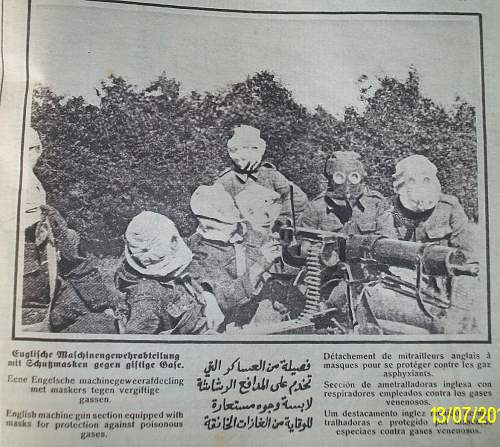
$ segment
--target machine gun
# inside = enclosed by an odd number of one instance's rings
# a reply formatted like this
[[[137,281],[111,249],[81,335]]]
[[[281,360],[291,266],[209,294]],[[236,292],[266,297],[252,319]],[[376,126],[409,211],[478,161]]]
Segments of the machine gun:
[[[382,288],[413,299],[421,313],[428,319],[434,319],[431,306],[445,309],[451,306],[451,296],[432,292],[427,285],[429,278],[442,277],[449,278],[462,275],[477,276],[479,271],[478,264],[468,262],[462,250],[436,244],[396,240],[377,235],[352,235],[297,227],[292,205],[292,223],[279,227],[283,264],[295,269],[294,285],[298,285],[305,297],[304,308],[297,318],[267,326],[251,328],[246,332],[270,334],[314,333],[326,329],[332,333],[346,334],[351,333],[378,333],[383,333],[370,309],[370,294],[373,286],[380,284]],[[345,284],[345,305],[343,309],[326,307],[325,302],[334,288]],[[415,282],[406,280],[391,272],[391,268],[401,268],[416,271]]]
[[[451,299],[426,291],[426,277],[444,276],[448,278],[461,275],[478,276],[478,266],[467,262],[465,254],[459,249],[439,245],[390,239],[379,235],[350,235],[298,227],[281,227],[280,236],[283,247],[282,258],[284,263],[296,269],[294,283],[299,285],[305,297],[304,309],[300,315],[295,319],[261,327],[249,328],[244,332],[267,334],[300,334],[315,333],[321,330],[339,334],[359,333],[370,333],[369,322],[376,325],[376,318],[371,314],[369,306],[370,291],[372,286],[379,284],[384,288],[413,299],[422,313],[428,318],[434,318],[428,307],[435,306],[445,309],[451,305]],[[325,308],[325,302],[330,292],[341,283],[345,284],[345,302],[347,311],[337,308]],[[416,271],[416,279],[414,283],[405,280],[390,271],[391,267],[403,268]],[[359,304],[364,300],[364,312],[358,312]]]

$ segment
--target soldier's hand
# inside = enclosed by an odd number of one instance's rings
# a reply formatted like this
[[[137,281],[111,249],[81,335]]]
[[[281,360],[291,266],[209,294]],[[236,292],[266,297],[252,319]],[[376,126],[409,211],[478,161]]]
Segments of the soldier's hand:
[[[221,325],[225,318],[217,302],[215,297],[212,293],[205,291],[201,293],[205,303],[204,312],[207,324],[208,330],[216,331],[220,325]]]
[[[262,245],[260,249],[263,259],[263,266],[264,270],[268,270],[281,256],[281,245],[279,239],[273,238],[267,242]]]
[[[249,164],[247,168],[248,173],[249,172],[253,172],[257,169],[261,162],[260,160],[257,160],[250,163]]]
[[[257,169],[261,162],[261,157],[257,154],[259,153],[251,153],[253,154],[249,154],[248,161],[244,168],[244,171],[249,173],[253,172]]]

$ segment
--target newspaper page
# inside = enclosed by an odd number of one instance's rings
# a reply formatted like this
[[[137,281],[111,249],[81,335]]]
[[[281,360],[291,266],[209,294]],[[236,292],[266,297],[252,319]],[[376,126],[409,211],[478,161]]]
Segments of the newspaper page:
[[[493,1],[225,1],[1,0],[0,174],[1,370],[0,440],[2,446],[288,446],[377,445],[499,446],[500,413],[498,288],[500,271],[498,144],[500,5]]]

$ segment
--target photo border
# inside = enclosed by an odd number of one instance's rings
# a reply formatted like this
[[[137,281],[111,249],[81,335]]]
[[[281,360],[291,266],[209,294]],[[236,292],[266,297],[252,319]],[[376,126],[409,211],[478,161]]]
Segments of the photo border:
[[[281,11],[236,9],[207,7],[188,6],[121,0],[86,0],[84,2],[165,8],[169,9],[244,14],[281,15],[389,15],[468,16],[477,18],[479,27],[480,63],[481,75],[481,97],[483,137],[483,160],[485,236],[486,240],[486,281],[488,338],[484,340],[392,340],[388,339],[378,340],[343,340],[339,337],[334,339],[318,340],[282,340],[272,340],[272,334],[269,340],[227,340],[204,338],[200,335],[198,339],[175,339],[183,336],[172,336],[172,338],[147,339],[107,338],[90,338],[84,337],[91,334],[75,334],[81,338],[62,338],[23,336],[16,335],[16,317],[18,285],[20,237],[21,197],[23,177],[23,151],[26,127],[26,116],[29,93],[29,61],[32,0],[27,0],[26,56],[25,61],[26,84],[24,97],[20,159],[20,167],[16,229],[16,243],[15,252],[13,316],[11,338],[14,341],[73,342],[80,343],[126,343],[201,344],[346,344],[487,344],[492,344],[491,320],[490,255],[488,176],[487,155],[487,143],[483,36],[482,14],[477,12],[415,11],[404,11],[400,12],[383,10],[375,11]],[[1,44],[1,52],[3,56],[3,38]],[[5,65],[1,73],[5,74]],[[103,334],[92,334],[100,337]],[[3,29],[3,13],[1,23]]]

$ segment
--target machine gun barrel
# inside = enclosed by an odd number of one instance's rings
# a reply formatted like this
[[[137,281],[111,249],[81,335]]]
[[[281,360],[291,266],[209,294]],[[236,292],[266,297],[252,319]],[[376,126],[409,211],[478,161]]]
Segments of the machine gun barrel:
[[[358,259],[368,259],[390,266],[410,268],[421,265],[424,273],[430,276],[461,275],[477,276],[477,264],[469,264],[463,251],[459,249],[436,244],[396,240],[378,236],[351,235],[346,241],[345,262],[353,262]]]
[[[463,251],[459,249],[430,243],[414,242],[387,238],[379,235],[349,235],[342,233],[333,232],[297,227],[296,232],[296,237],[298,241],[302,240],[319,242],[325,247],[333,245],[335,250],[338,254],[339,260],[346,263],[365,263],[369,262],[392,266],[412,269],[419,265],[423,267],[423,273],[433,276],[456,275],[478,276],[478,268],[477,264],[468,263],[467,258]]]

